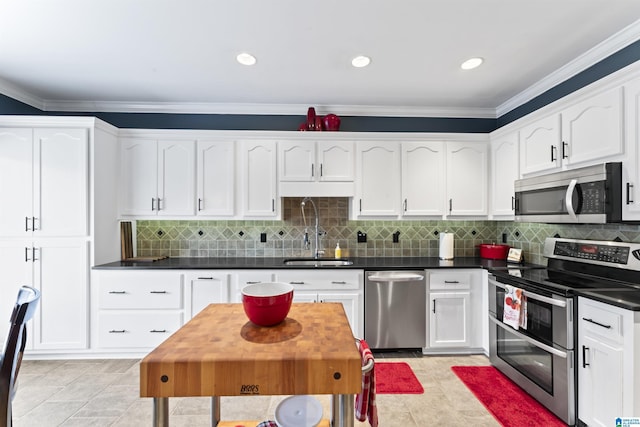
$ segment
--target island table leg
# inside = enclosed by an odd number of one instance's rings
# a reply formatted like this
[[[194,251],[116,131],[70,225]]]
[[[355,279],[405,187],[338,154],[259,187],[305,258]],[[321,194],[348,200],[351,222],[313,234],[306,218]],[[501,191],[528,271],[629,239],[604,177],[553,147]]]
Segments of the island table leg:
[[[169,402],[167,397],[153,397],[153,427],[169,427]]]
[[[211,426],[213,427],[217,427],[220,421],[220,397],[218,396],[212,396],[211,399]]]
[[[350,394],[342,394],[338,395],[332,395],[332,402],[331,425],[333,427],[354,427],[355,414],[354,411],[354,395]]]

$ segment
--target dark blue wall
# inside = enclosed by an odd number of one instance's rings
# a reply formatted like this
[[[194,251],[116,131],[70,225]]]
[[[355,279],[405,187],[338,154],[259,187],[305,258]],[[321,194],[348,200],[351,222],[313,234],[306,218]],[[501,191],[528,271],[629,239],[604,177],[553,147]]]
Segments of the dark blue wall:
[[[355,132],[406,132],[487,133],[514,121],[640,59],[640,41],[637,41],[533,99],[496,119],[393,117],[343,116],[340,131]],[[0,114],[11,115],[30,115],[39,114],[54,115],[95,116],[119,128],[176,129],[254,130],[297,130],[299,125],[306,120],[306,115],[246,115],[200,114],[136,113],[62,112],[45,112],[16,100],[0,94]]]

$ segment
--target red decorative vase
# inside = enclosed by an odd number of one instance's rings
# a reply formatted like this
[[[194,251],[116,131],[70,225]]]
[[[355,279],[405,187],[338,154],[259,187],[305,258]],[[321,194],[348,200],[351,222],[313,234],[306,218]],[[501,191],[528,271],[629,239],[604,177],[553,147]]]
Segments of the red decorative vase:
[[[333,114],[329,114],[325,116],[324,115],[323,121],[324,125],[324,129],[328,131],[338,131],[339,129],[341,120],[340,119],[337,115]]]

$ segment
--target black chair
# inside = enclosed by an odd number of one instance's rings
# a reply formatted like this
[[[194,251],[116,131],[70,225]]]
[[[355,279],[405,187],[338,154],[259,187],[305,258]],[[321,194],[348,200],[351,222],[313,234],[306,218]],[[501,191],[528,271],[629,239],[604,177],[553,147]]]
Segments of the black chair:
[[[9,332],[4,346],[4,350],[0,357],[0,427],[12,427],[12,416],[11,405],[15,389],[16,381],[20,367],[26,342],[26,322],[32,318],[40,298],[40,292],[34,288],[22,286],[18,293],[16,304],[11,315]]]

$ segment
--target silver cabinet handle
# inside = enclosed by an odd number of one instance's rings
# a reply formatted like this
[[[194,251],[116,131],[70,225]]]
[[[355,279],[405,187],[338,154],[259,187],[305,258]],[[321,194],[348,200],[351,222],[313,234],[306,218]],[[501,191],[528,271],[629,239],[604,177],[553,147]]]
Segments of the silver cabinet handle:
[[[167,331],[166,329],[160,330],[152,329],[154,330],[150,330],[150,333],[166,333]]]
[[[590,365],[590,364],[586,362],[586,354],[589,350],[589,347],[587,347],[583,345],[582,348],[582,358],[583,362],[582,367],[585,368]]]
[[[633,184],[628,182],[627,184],[626,182],[626,204],[634,203],[634,202],[631,198],[631,188],[632,190],[634,186]]]
[[[31,229],[29,227],[29,217],[25,217],[25,231],[31,231]]]
[[[311,177],[314,177],[314,164],[311,164]]]
[[[435,315],[436,311],[436,301],[434,298],[433,303],[433,312]]]
[[[246,281],[245,284],[255,284],[262,283],[261,281]]]
[[[288,283],[293,284],[297,284],[302,285],[306,283],[303,281],[291,281]]]
[[[348,283],[345,281],[332,281],[331,283],[334,284],[345,285]]]
[[[158,198],[157,201],[157,209],[159,212],[162,208],[161,207],[161,201],[164,199]]]
[[[407,200],[405,197],[404,201],[404,205],[403,207],[405,213],[407,210]]]
[[[38,251],[38,248],[33,247],[31,248],[32,252],[32,261],[34,261],[34,262],[39,260],[40,259],[36,257],[37,252],[35,251]]]
[[[23,248],[25,249],[25,262],[31,261],[31,260],[28,256],[29,252],[29,248],[27,247]]]
[[[451,281],[445,280],[444,283],[447,284],[456,284],[460,283],[459,281],[455,280]]]
[[[321,162],[320,167],[320,177],[324,176],[323,175],[323,165]]]
[[[449,211],[451,215],[452,209],[452,200],[450,197],[449,202]]]
[[[36,227],[36,221],[39,219],[36,217],[32,217],[32,230],[35,231],[39,230],[40,229]]]
[[[211,277],[198,277],[197,280],[212,280],[215,278]]]
[[[167,291],[150,291],[150,294],[167,294]]]
[[[200,211],[204,208],[202,208],[202,204],[203,200],[200,198],[198,198],[198,211]]]
[[[122,329],[124,330],[109,330],[109,333],[120,333],[118,334],[126,333],[126,330]]]
[[[556,149],[557,148],[553,145],[550,146],[551,150],[551,162],[555,162],[557,160],[555,156],[554,157],[554,153]]]
[[[126,294],[126,291],[110,291],[107,293],[112,294]]]
[[[562,159],[568,158],[568,155],[565,153],[569,150],[565,150],[565,147],[568,148],[568,143],[564,141],[562,141]]]
[[[275,212],[275,199],[272,199],[272,212]]]
[[[153,212],[155,209],[155,198],[152,198],[151,209]]]

